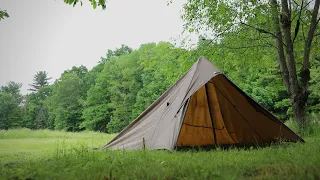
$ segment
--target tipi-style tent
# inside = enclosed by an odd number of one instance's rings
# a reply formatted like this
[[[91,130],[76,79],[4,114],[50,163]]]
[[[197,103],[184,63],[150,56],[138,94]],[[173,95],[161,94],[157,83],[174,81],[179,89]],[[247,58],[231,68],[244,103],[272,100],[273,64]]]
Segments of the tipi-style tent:
[[[135,120],[106,145],[102,148],[117,149],[164,149],[173,150],[180,147],[197,146],[234,145],[252,145],[269,143],[274,142],[280,139],[293,142],[304,141],[270,113],[248,96],[233,83],[217,68],[209,61],[203,57],[199,57],[201,58],[192,66],[190,70],[165,92],[152,104]]]

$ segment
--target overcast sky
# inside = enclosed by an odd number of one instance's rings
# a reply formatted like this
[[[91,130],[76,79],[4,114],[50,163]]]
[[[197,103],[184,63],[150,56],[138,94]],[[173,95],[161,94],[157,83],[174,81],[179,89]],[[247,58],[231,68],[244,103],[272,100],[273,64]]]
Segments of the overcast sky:
[[[59,78],[63,71],[74,66],[84,65],[91,69],[109,49],[114,49],[122,44],[125,44],[135,49],[139,48],[141,44],[149,42],[170,41],[173,39],[178,39],[183,30],[183,23],[180,18],[182,6],[186,0],[174,0],[170,6],[167,6],[167,0],[108,0],[107,8],[104,12],[100,7],[95,10],[84,0],[84,5],[73,7],[63,3],[63,0],[0,0],[0,8],[8,11],[10,18],[0,21],[0,86],[5,84],[9,81],[13,81],[23,83],[22,94],[28,93],[28,84],[32,83],[33,76],[38,71],[47,71],[50,77]]]

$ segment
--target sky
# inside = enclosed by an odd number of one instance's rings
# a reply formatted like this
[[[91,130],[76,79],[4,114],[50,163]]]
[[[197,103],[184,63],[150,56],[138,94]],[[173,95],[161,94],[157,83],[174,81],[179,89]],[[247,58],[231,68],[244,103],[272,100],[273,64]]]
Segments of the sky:
[[[0,21],[0,86],[5,85],[8,81],[13,81],[24,84],[21,90],[22,94],[31,93],[27,90],[32,82],[33,77],[37,71],[47,71],[49,76],[52,77],[51,83],[62,74],[64,70],[70,69],[74,66],[84,65],[90,69],[99,61],[101,56],[105,56],[108,49],[114,49],[124,44],[136,50],[142,44],[150,42],[168,41],[173,42],[179,42],[183,29],[183,22],[180,18],[183,5],[186,0],[173,0],[172,4],[167,6],[168,0],[108,0],[106,11],[99,8],[95,9],[85,0],[83,6],[78,5],[74,7],[66,4],[61,0],[0,0],[0,9],[7,10],[10,17]]]

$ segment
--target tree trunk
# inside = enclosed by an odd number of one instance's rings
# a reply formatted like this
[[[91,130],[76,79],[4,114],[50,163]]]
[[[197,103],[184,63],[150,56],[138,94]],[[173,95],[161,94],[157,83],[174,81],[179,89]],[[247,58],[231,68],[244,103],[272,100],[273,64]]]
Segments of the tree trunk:
[[[310,64],[310,58],[311,46],[315,31],[320,19],[317,20],[317,18],[319,11],[320,0],[316,0],[314,6],[312,14],[312,18],[310,24],[309,30],[307,38],[305,42],[304,53],[303,66],[300,72],[301,80],[301,86],[300,95],[298,99],[298,101],[294,107],[296,108],[296,111],[294,111],[294,115],[300,127],[305,128],[306,124],[305,116],[301,116],[306,114],[305,113],[305,106],[307,102],[309,94],[308,89],[308,83],[310,79],[310,72],[309,68]]]
[[[291,38],[291,13],[288,6],[287,0],[281,0],[281,4],[282,8],[281,17],[280,21],[282,26],[285,41],[286,49],[286,53],[289,76],[290,87],[289,87],[291,98],[292,105],[298,103],[300,94],[300,88],[298,83],[296,67],[294,52],[293,42]]]
[[[281,0],[281,15],[278,10],[279,7],[276,0],[270,0],[272,11],[272,16],[273,16],[276,40],[276,44],[278,53],[278,59],[282,76],[283,81],[285,85],[290,96],[294,117],[297,123],[300,128],[304,128],[306,125],[306,114],[305,110],[308,97],[308,82],[310,79],[309,63],[311,47],[312,41],[316,27],[320,19],[317,20],[317,17],[319,9],[320,0],[316,0],[313,11],[308,36],[305,43],[304,61],[303,66],[300,73],[301,79],[300,85],[297,76],[296,64],[294,54],[294,50],[293,41],[291,35],[291,7],[290,9],[287,0]],[[284,37],[284,43],[282,40],[282,34]],[[281,32],[280,24],[281,24],[282,30]],[[280,14],[280,20],[278,19]],[[285,51],[283,50],[285,45]]]
[[[278,56],[278,61],[282,77],[283,82],[286,88],[288,93],[290,94],[290,88],[289,90],[290,85],[289,78],[289,74],[287,66],[286,58],[285,57],[283,43],[282,38],[282,34],[280,26],[279,17],[278,7],[277,0],[271,0],[270,2],[272,10],[273,22],[275,30],[277,52]]]
[[[296,97],[296,102],[293,103],[293,110],[294,116],[300,128],[304,128],[307,126],[305,109],[308,98],[309,93],[308,92],[308,83],[310,79],[310,73],[309,69],[310,63],[310,58],[311,46],[315,31],[317,26],[320,19],[317,20],[317,18],[319,11],[320,0],[316,0],[314,6],[308,34],[307,38],[305,42],[304,53],[303,66],[300,72],[301,82],[300,81],[301,87],[299,90],[299,96]]]
[[[281,11],[280,20],[282,28],[285,41],[286,48],[287,66],[289,74],[289,82],[290,86],[289,86],[291,105],[292,103],[292,108],[294,116],[299,127],[304,127],[305,117],[305,103],[300,100],[302,100],[301,93],[301,89],[300,89],[297,77],[296,64],[295,62],[294,51],[293,43],[291,35],[291,11],[289,10],[288,1],[286,0],[281,0]]]
[[[298,97],[297,96],[296,101],[293,101],[292,106],[293,114],[295,119],[297,123],[299,128],[303,129],[305,128],[307,124],[306,119],[306,111],[305,113],[306,102],[303,98],[302,94],[300,93]]]

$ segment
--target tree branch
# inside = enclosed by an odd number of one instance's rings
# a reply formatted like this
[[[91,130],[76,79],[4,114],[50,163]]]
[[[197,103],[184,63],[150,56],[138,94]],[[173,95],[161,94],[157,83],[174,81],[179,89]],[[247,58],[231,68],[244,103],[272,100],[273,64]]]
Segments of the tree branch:
[[[315,0],[312,0],[310,1],[300,9],[303,10],[303,9],[310,13],[311,14],[313,13],[307,8],[310,3],[314,1]],[[298,12],[298,13],[293,16],[292,20],[294,20],[295,19],[298,14],[299,16],[301,11]],[[303,21],[301,20],[303,19],[300,19],[301,25]],[[297,3],[296,5],[298,5]],[[304,24],[306,24],[305,22]]]
[[[293,48],[293,43],[291,33],[291,24],[292,26],[291,19],[291,13],[288,7],[288,3],[287,0],[281,0],[281,15],[280,20],[283,32],[285,42],[287,46],[286,47],[286,53],[289,76],[290,86],[291,95],[291,99],[294,103],[297,99],[296,98],[299,94],[299,85],[297,75],[296,66]]]
[[[309,68],[310,64],[309,63],[311,47],[312,41],[315,33],[316,27],[318,24],[320,20],[320,17],[318,20],[317,17],[319,9],[320,1],[320,0],[316,0],[314,6],[313,10],[312,15],[310,26],[307,38],[305,42],[304,58],[303,67],[301,71],[301,82],[303,90],[303,91],[307,91],[308,82],[310,79],[310,73]]]
[[[275,38],[278,38],[276,35],[263,29],[255,27],[251,25],[247,24],[243,22],[240,22],[240,24],[244,25],[257,30],[257,31],[261,33],[268,34]],[[283,45],[286,46],[283,42],[284,41],[280,40]]]
[[[249,27],[256,29],[258,32],[272,35],[273,37],[277,38],[274,34],[263,29],[255,27],[251,25],[247,24],[243,22],[241,22],[239,23]]]
[[[293,0],[294,4],[296,4],[298,7],[298,3],[294,0]]]
[[[282,75],[282,79],[286,88],[288,93],[291,95],[290,88],[289,74],[287,65],[286,58],[284,52],[284,44],[282,40],[282,33],[281,31],[279,18],[278,5],[277,0],[269,0],[271,8],[273,22],[275,30],[277,51],[278,55],[278,61],[280,69]]]
[[[273,45],[269,44],[263,44],[259,45],[245,46],[234,47],[226,46],[224,45],[225,48],[230,49],[245,49],[259,47],[266,47],[270,48],[271,47],[275,47]]]
[[[226,29],[222,32],[218,34],[215,36],[216,38],[211,39],[209,43],[208,42],[207,46],[211,44],[215,39],[223,35],[228,32],[228,30],[235,24],[231,24],[233,25],[230,25],[230,27]]]
[[[299,16],[296,24],[294,37],[292,41],[293,44],[298,34],[300,25],[300,22],[302,11],[303,4],[304,0],[303,2],[302,0],[301,5],[299,13]]]
[[[314,29],[316,29],[316,26],[319,24],[320,18],[319,18],[316,23]]]

